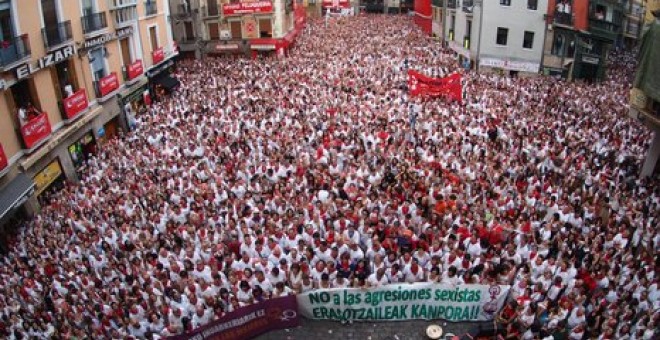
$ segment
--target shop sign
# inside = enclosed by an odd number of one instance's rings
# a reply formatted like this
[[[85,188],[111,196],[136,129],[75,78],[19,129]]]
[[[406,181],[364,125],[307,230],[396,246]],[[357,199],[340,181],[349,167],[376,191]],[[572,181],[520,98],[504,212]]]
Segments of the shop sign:
[[[599,59],[598,57],[584,56],[582,56],[582,61],[585,63],[596,65],[598,65],[600,60]]]
[[[127,67],[127,72],[128,80],[132,80],[143,74],[144,69],[143,68],[142,60],[137,60],[131,64]]]
[[[104,97],[109,94],[113,91],[119,88],[119,82],[116,72],[115,74],[114,72],[109,75],[100,79],[99,82],[99,88],[101,96],[102,97]]]
[[[23,126],[21,128],[21,132],[23,139],[25,145],[28,150],[32,148],[51,134],[51,128],[49,120],[46,112],[42,112],[39,116],[29,121]]]
[[[345,8],[349,8],[350,4],[348,0],[323,0],[322,5],[322,7],[331,7],[338,8],[340,7]]]
[[[0,170],[2,170],[6,168],[8,164],[8,160],[4,152],[4,150],[1,144],[0,145]]]
[[[84,89],[80,89],[72,95],[67,98],[63,100],[64,109],[67,119],[71,119],[73,118],[83,111],[88,107],[88,100]]]
[[[35,184],[35,194],[38,195],[42,193],[46,189],[62,174],[62,170],[58,160],[56,159],[38,173],[33,179]]]
[[[231,51],[240,49],[238,44],[224,44],[220,43],[215,46],[215,50],[218,51]]]
[[[539,63],[517,61],[513,61],[491,58],[481,58],[478,65],[482,66],[517,71],[536,73],[539,71]]]
[[[251,2],[244,2],[224,4],[223,7],[223,13],[225,16],[232,15],[255,14],[270,13],[273,11],[273,6],[271,1],[255,1]]]
[[[88,39],[81,43],[79,43],[79,47],[78,52],[80,54],[86,51],[105,44],[111,41],[132,35],[133,31],[133,26],[129,26],[118,30],[114,32],[108,33]]]
[[[155,65],[163,61],[164,59],[164,51],[162,47],[152,51],[152,65]]]
[[[16,68],[16,76],[18,80],[24,79],[25,78],[41,69],[54,65],[70,58],[75,54],[74,47],[73,45],[68,45],[56,50],[51,52],[47,54],[43,57],[37,60],[36,64],[23,64]]]

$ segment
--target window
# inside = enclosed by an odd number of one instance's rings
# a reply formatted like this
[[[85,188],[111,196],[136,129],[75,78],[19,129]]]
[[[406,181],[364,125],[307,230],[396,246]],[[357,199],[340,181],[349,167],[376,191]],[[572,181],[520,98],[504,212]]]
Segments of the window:
[[[156,28],[156,26],[153,26],[149,27],[149,33],[152,51],[154,51],[158,49],[159,48],[158,39]]]
[[[511,6],[511,0],[500,0],[500,5],[505,6]]]
[[[219,26],[217,22],[209,22],[208,25],[209,39],[212,40],[219,40]]]
[[[538,0],[528,0],[527,3],[527,8],[530,10],[537,10],[538,8]]]
[[[535,36],[534,32],[526,31],[524,32],[523,47],[523,48],[527,49],[531,49],[533,48],[534,34]]]
[[[121,50],[122,59],[123,65],[128,66],[126,65],[130,65],[133,61],[131,55],[131,48],[130,39],[131,38],[128,37],[124,38],[119,41]]]
[[[498,27],[497,31],[496,44],[504,46],[507,45],[508,35],[508,28],[506,28]]]
[[[89,59],[94,79],[94,80],[98,81],[102,78],[106,76],[104,49],[104,47],[99,47],[94,49],[89,52]]]
[[[5,41],[12,41],[14,34],[12,18],[10,0],[0,0],[0,40]]]
[[[51,67],[51,75],[56,93],[59,99],[67,98],[68,97],[75,93],[78,89],[77,79],[75,73],[75,68],[73,65],[73,60],[69,60],[57,64],[55,67]]]
[[[241,22],[239,21],[230,21],[229,24],[230,24],[231,38],[234,39],[241,39],[242,37],[242,31]]]
[[[271,38],[272,36],[272,28],[271,19],[269,18],[262,18],[258,20],[259,24],[260,37],[263,38]]]

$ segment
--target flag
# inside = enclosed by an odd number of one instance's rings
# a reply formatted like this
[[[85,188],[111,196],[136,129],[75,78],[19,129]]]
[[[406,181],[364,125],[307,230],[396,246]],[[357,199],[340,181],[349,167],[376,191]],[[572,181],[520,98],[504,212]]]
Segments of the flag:
[[[436,98],[445,96],[462,103],[462,95],[461,74],[456,73],[443,78],[434,78],[426,76],[414,70],[408,70],[408,80],[409,92],[411,96],[419,96]]]

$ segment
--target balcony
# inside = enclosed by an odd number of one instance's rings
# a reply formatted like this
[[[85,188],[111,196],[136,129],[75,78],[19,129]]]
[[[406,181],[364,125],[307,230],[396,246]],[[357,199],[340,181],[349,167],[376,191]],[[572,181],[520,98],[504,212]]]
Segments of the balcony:
[[[467,49],[465,50],[470,50],[471,37],[469,36],[465,36],[463,40],[463,48]]]
[[[50,26],[42,29],[42,34],[44,45],[47,50],[51,49],[72,40],[72,34],[71,23],[68,19],[67,21],[59,23],[55,25],[48,25]]]
[[[620,24],[592,17],[589,20],[589,30],[591,33],[613,41],[615,40],[621,28]]]
[[[106,12],[97,12],[99,13],[94,13],[86,15],[81,18],[82,25],[84,34],[88,34],[104,29],[108,27],[107,23]]]
[[[447,0],[447,7],[451,9],[456,9],[457,7],[457,0]]]
[[[121,8],[132,7],[137,6],[137,0],[108,0],[108,6],[110,10],[121,9]]]
[[[158,12],[158,8],[156,0],[151,0],[147,2],[145,2],[145,16],[149,16],[156,15]]]
[[[473,11],[474,5],[473,0],[463,0],[462,7],[463,11],[466,13],[472,13]]]
[[[22,60],[29,57],[31,54],[31,52],[28,34],[23,34],[23,35],[11,38],[7,40],[0,41],[0,66],[6,67],[11,64]]]
[[[555,24],[573,27],[573,15],[569,13],[555,13],[555,15],[553,21],[554,25]]]

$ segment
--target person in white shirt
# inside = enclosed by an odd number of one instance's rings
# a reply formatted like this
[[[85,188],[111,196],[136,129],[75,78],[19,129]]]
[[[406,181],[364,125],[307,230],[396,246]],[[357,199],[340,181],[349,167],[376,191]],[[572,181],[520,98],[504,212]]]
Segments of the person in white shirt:
[[[378,287],[389,284],[390,283],[386,275],[385,274],[386,270],[384,268],[380,268],[382,269],[378,269],[375,273],[373,273],[368,277],[366,281],[367,287]]]

